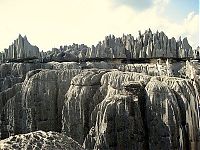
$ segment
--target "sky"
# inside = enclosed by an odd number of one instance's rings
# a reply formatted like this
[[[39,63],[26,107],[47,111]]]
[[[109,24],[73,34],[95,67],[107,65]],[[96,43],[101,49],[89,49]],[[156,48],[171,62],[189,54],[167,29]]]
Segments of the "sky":
[[[58,47],[61,45],[68,45],[73,43],[84,44],[91,46],[92,44],[96,45],[99,41],[103,40],[106,35],[113,34],[116,36],[122,36],[123,34],[131,34],[137,37],[140,29],[142,33],[147,29],[151,28],[153,32],[160,31],[164,31],[169,38],[174,37],[178,39],[180,35],[182,38],[187,37],[190,44],[195,49],[199,44],[199,0],[0,0],[0,51],[9,46],[17,38],[19,34],[26,35],[29,41],[33,45],[37,45],[42,50],[46,51],[54,47]]]

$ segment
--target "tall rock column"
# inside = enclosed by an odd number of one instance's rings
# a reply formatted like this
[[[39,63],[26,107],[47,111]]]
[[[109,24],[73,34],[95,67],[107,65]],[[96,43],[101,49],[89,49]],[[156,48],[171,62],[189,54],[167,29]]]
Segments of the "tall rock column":
[[[141,101],[143,101],[139,95],[144,95],[141,84],[137,82],[130,82],[125,84],[123,94],[118,94],[108,98],[106,98],[98,105],[96,107],[93,113],[94,117],[96,120],[95,124],[91,128],[89,133],[86,137],[83,146],[87,149],[108,149],[112,150],[117,149],[130,149],[134,150],[147,149],[145,142],[145,132],[143,118],[143,113],[140,111],[143,111],[140,106]]]
[[[146,112],[147,124],[148,128],[149,144],[149,149],[151,150],[160,149],[169,150],[174,149],[178,149],[183,147],[182,134],[182,130],[180,124],[180,113],[177,100],[175,95],[169,87],[165,84],[161,82],[156,79],[151,79],[151,81],[147,84],[146,89],[147,93]]]

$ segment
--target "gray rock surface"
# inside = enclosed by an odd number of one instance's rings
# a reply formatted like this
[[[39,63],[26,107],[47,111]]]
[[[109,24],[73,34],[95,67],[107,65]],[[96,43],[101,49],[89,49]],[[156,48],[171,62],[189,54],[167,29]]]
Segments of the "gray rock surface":
[[[23,64],[4,64],[2,67],[1,77],[5,77],[8,75],[19,76],[23,78],[22,82],[4,90],[0,93],[1,107],[0,118],[1,138],[5,138],[13,135],[41,130],[48,131],[63,131],[66,135],[71,137],[77,141],[86,148],[91,149],[123,149],[127,147],[130,149],[158,149],[163,148],[168,149],[189,148],[194,149],[198,147],[199,114],[199,102],[198,98],[200,92],[198,76],[198,72],[194,66],[198,66],[193,63],[186,63],[185,74],[191,78],[191,73],[192,69],[197,73],[193,75],[193,81],[189,79],[178,78],[179,74],[175,77],[169,77],[169,74],[161,73],[160,69],[167,73],[167,67],[161,66],[158,68],[159,64],[109,64],[106,69],[97,69],[104,67],[99,63],[89,63],[93,65],[74,63],[62,63],[52,62],[45,64],[40,64],[37,70],[32,66],[27,67],[27,63],[24,68]],[[184,63],[180,63],[180,68],[184,67]],[[82,69],[86,66],[94,69]],[[26,73],[26,70],[34,70]],[[135,84],[140,80],[141,84]],[[141,87],[143,88],[143,92],[140,91]]]
[[[39,48],[36,46],[31,45],[28,41],[26,36],[22,37],[20,34],[17,39],[10,45],[8,49],[5,49],[4,53],[5,55],[5,60],[13,60],[30,59],[39,58],[40,56]]]
[[[30,59],[38,58],[42,62],[48,62],[52,61],[63,62],[73,62],[71,61],[79,62],[77,61],[84,62],[90,60],[94,61],[98,61],[105,60],[103,61],[118,60],[128,60],[126,61],[135,60],[151,59],[162,58],[181,59],[192,58],[199,59],[199,55],[196,50],[193,50],[188,41],[187,38],[183,38],[183,41],[180,37],[177,41],[174,37],[168,38],[163,31],[154,33],[149,29],[142,34],[139,30],[139,36],[136,38],[131,35],[132,34],[124,35],[121,37],[116,37],[113,35],[106,36],[104,40],[97,43],[97,45],[93,45],[89,47],[83,44],[76,44],[61,46],[58,48],[54,48],[46,52],[43,51],[39,52],[39,50],[36,46],[32,46],[28,41],[26,37],[19,36],[17,40],[15,40],[13,44],[9,46],[9,48],[5,50],[4,54],[1,54],[4,61],[9,60],[14,61],[26,59],[24,60],[31,61]]]
[[[24,120],[22,124],[23,129],[21,130],[24,132],[29,132],[38,130],[51,131],[61,131],[61,124],[56,124],[59,122],[61,123],[61,113],[64,100],[64,96],[67,91],[68,91],[70,84],[71,79],[81,71],[79,70],[75,70],[71,69],[69,70],[62,71],[50,70],[43,70],[31,76],[25,80],[23,85],[22,92],[23,90],[22,97],[22,108]]]
[[[199,46],[195,49],[194,50],[193,54],[194,58],[195,59],[200,59],[200,47]]]
[[[0,92],[7,89],[8,88],[10,88],[17,83],[20,83],[24,81],[26,74],[29,71],[41,68],[44,68],[41,66],[45,66],[43,64],[39,64],[25,63],[4,63],[0,65]]]
[[[144,91],[144,87],[137,83],[129,83],[124,87],[126,87],[124,93],[120,95],[116,95],[112,97],[104,99],[100,104],[98,104],[93,112],[93,123],[89,133],[86,137],[83,144],[86,149],[135,149],[135,150],[139,149],[143,149],[147,148],[145,136],[145,132],[144,121],[142,117],[142,109],[140,105],[143,100],[141,96]]]
[[[179,79],[173,78],[168,78],[163,81],[169,85],[169,86],[174,92],[177,99],[178,104],[180,111],[181,125],[183,132],[183,136],[187,137],[186,138],[186,141],[182,141],[185,142],[184,145],[187,149],[189,147],[191,149],[196,149],[198,148],[197,144],[199,133],[197,132],[199,128],[199,110],[198,106],[199,100],[199,84],[195,83],[190,80]],[[186,143],[190,143],[188,146],[188,147],[186,147],[187,145]]]
[[[90,116],[95,106],[100,102],[99,95],[98,91],[100,87],[100,81],[102,76],[105,72],[106,71],[92,70],[90,71],[88,70],[84,71],[80,74],[76,76],[72,79],[70,87],[68,91],[65,96],[65,99],[62,116],[63,115],[62,121],[63,127],[62,131],[67,133],[66,134],[71,136],[71,137],[76,139],[79,143],[83,143],[85,137],[89,130],[90,120]]]
[[[83,150],[82,146],[80,145],[75,141],[71,138],[59,133],[53,132],[36,131],[31,133],[18,135],[12,136],[6,139],[0,141],[0,148],[1,150],[16,149],[28,149],[35,150],[39,149],[58,150],[65,150],[63,149],[70,150]]]
[[[149,140],[149,149],[153,150],[154,149],[167,149],[165,150],[174,149],[178,149],[184,146],[180,145],[183,143],[184,137],[181,137],[183,133],[182,132],[180,121],[180,111],[179,109],[177,100],[175,95],[171,89],[165,84],[156,79],[153,79],[147,84],[146,89],[147,93],[146,110],[146,114],[148,130]]]
[[[69,68],[78,68],[77,65],[69,63],[63,64],[56,64],[52,63],[42,66],[42,65],[37,68],[54,68],[58,70],[34,70],[35,69],[34,65],[27,68],[28,63],[25,66],[25,70],[23,73],[24,65],[22,68],[20,65],[24,64],[7,64],[8,69],[10,66],[12,74],[18,76],[22,72],[21,77],[25,79],[23,83],[17,84],[6,90],[0,93],[1,107],[0,111],[1,117],[1,138],[5,138],[11,135],[21,133],[26,133],[30,131],[34,131],[40,128],[46,131],[56,128],[55,132],[61,130],[61,114],[64,98],[64,96],[68,89],[71,81],[71,78],[80,72],[80,69],[66,69]],[[3,67],[2,74],[6,76],[6,72],[4,70],[8,71],[9,75],[9,71]],[[24,75],[25,72],[32,67],[33,71],[31,71]],[[47,127],[43,124],[48,124],[49,127]],[[60,121],[59,125],[55,124]],[[20,66],[21,67],[12,67],[14,66]],[[16,71],[12,68],[17,68]],[[37,89],[39,85],[40,89]],[[32,113],[36,111],[36,114]],[[36,119],[38,121],[32,121]],[[12,125],[9,124],[12,122]],[[48,120],[45,119],[48,118]]]
[[[7,149],[29,147],[33,150],[37,145],[41,148],[48,149],[50,144],[55,149],[66,149],[69,147],[63,148],[60,142],[67,144],[69,139],[65,136],[71,137],[86,149],[124,149],[151,150],[160,149],[173,150],[182,149],[187,150],[192,149],[197,150],[200,146],[200,63],[196,60],[189,60],[192,58],[199,59],[198,49],[193,51],[186,38],[177,40],[174,38],[169,38],[162,32],[153,33],[148,29],[144,34],[139,33],[139,37],[135,38],[131,35],[125,35],[119,38],[111,35],[104,38],[105,40],[90,48],[85,45],[74,44],[70,46],[66,46],[46,52],[41,52],[39,62],[29,62],[32,58],[34,48],[28,43],[26,38],[19,37],[10,47],[6,54],[0,54],[4,57],[9,57],[11,62],[15,58],[17,62],[3,63],[0,64],[0,131],[1,139],[10,138],[5,140],[0,141],[0,147]],[[51,132],[46,133],[48,131],[62,132],[62,134]],[[19,135],[23,133],[29,133],[28,135]],[[58,136],[61,141],[56,141]],[[42,130],[46,132],[38,131]]]

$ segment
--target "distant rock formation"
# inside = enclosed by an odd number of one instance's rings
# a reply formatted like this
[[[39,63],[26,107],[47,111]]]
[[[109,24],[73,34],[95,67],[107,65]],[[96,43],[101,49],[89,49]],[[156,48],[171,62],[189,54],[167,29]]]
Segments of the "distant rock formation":
[[[40,54],[39,49],[37,46],[34,46],[29,43],[27,38],[26,36],[22,37],[23,36],[19,35],[18,39],[15,40],[9,47],[9,48],[4,50],[4,58],[2,59],[9,60],[14,60],[14,61],[26,59],[31,59],[40,58]]]
[[[139,59],[172,58],[176,59],[179,58],[183,59],[188,58],[193,58],[193,52],[192,48],[189,44],[187,38],[181,39],[181,36],[177,41],[173,36],[171,39],[166,36],[164,32],[159,32],[153,33],[149,28],[143,35],[139,30],[139,35],[136,39],[130,34],[121,36],[117,38],[113,35],[106,36],[104,40],[99,42],[96,46],[92,45],[92,47],[88,47],[85,45],[81,45],[75,44],[67,46],[61,46],[60,49],[53,48],[52,51],[42,52],[43,60],[66,61],[75,61],[79,60],[82,61],[99,59],[103,60],[110,59],[116,59],[135,60]]]
[[[198,46],[194,51],[194,59],[200,59],[200,47]]]
[[[177,41],[173,36],[171,39],[167,37],[163,31],[154,33],[149,29],[143,34],[139,31],[139,36],[136,38],[131,35],[132,34],[124,35],[121,37],[116,37],[113,35],[106,36],[104,40],[99,42],[96,46],[93,45],[89,47],[83,44],[80,45],[75,43],[71,45],[65,46],[60,46],[60,48],[54,48],[50,51],[45,52],[43,51],[39,52],[38,46],[33,46],[28,42],[27,38],[20,35],[8,49],[5,49],[5,51],[1,58],[5,63],[5,60],[9,61],[30,60],[36,58],[38,58],[40,62],[48,62],[53,61],[62,62],[66,61],[68,62],[73,61],[77,62],[79,61],[83,62],[93,60],[109,60],[120,59],[129,61],[130,60],[153,59],[163,58],[164,59],[168,58],[177,59],[200,59],[199,50],[192,50],[192,48],[188,42],[187,38],[181,39],[181,36]]]
[[[81,54],[84,53],[82,54],[86,53],[86,52],[88,48],[87,46],[83,44],[79,45],[74,43],[73,45],[65,46],[60,46],[59,50],[58,48],[52,48],[52,50],[51,51],[43,52],[42,50],[41,54],[41,58],[44,62],[49,61],[56,61],[60,62],[67,61],[77,61],[82,58]]]
[[[0,52],[0,64],[3,63],[4,57],[3,59],[4,53]]]

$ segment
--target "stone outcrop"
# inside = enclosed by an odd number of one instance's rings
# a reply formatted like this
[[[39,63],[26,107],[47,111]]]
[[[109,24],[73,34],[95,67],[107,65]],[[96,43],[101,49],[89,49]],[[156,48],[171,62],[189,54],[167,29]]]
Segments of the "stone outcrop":
[[[15,63],[4,63],[0,65],[0,92],[9,88],[10,88],[17,83],[22,83],[25,78],[27,72],[35,69],[40,68],[40,65],[36,64],[31,64]]]
[[[17,92],[19,92],[20,91],[22,87],[22,83],[17,83],[19,84],[16,84],[10,88],[7,89],[2,92],[0,92],[0,109],[1,111],[9,99],[15,96]]]
[[[141,149],[147,149],[145,134],[145,128],[142,111],[141,113],[142,108],[141,104],[144,100],[140,95],[145,94],[142,86],[138,83],[130,83],[125,86],[125,90],[123,94],[115,95],[115,96],[104,99],[101,103],[97,105],[92,115],[94,115],[93,119],[93,123],[89,133],[86,137],[83,145],[87,149],[136,149],[134,150]]]
[[[77,68],[76,65],[70,63],[68,64],[50,64],[45,67],[49,67],[56,68],[56,70],[46,70],[40,69],[31,71],[27,73],[25,79],[23,83],[17,84],[6,90],[0,93],[1,103],[1,113],[0,111],[1,119],[1,138],[5,138],[11,135],[21,133],[26,133],[32,131],[38,130],[40,128],[46,131],[54,130],[55,131],[61,131],[61,113],[65,94],[70,86],[71,78],[77,74],[82,70],[78,69],[66,69],[69,68]],[[59,126],[56,122],[60,122]],[[47,124],[50,127],[46,127]],[[9,124],[12,122],[12,125]],[[14,71],[11,72],[14,73]]]
[[[200,59],[200,47],[198,46],[194,51],[194,53],[193,51],[194,59]]]
[[[158,64],[109,64],[106,69],[97,69],[103,67],[100,63],[92,63],[90,67],[86,64],[72,63],[57,63],[51,62],[44,65],[40,64],[39,67],[34,67],[16,63],[12,64],[3,64],[2,68],[1,76],[6,77],[7,75],[20,76],[23,80],[19,83],[4,90],[0,93],[1,107],[0,118],[1,138],[5,138],[17,134],[31,132],[39,130],[62,132],[77,141],[87,149],[123,149],[127,147],[130,149],[159,149],[164,147],[166,149],[176,149],[180,148],[187,149],[194,149],[198,147],[199,135],[199,89],[198,72],[192,80],[175,77],[169,77],[166,73],[159,74]],[[185,74],[189,76],[187,70],[196,69],[192,64],[187,63]],[[92,69],[83,69],[83,67],[87,68],[86,66]],[[26,73],[26,70],[33,70]]]
[[[32,150],[41,149],[55,149],[59,150],[63,149],[72,150],[83,150],[82,146],[72,139],[62,134],[54,132],[50,132],[38,131],[37,132],[33,132],[31,133],[12,136],[6,139],[0,141],[0,148],[1,150],[16,149],[34,149]]]
[[[146,114],[148,130],[149,142],[149,149],[167,149],[165,150],[183,148],[182,144],[184,139],[182,131],[180,121],[181,123],[180,112],[177,100],[175,95],[171,89],[165,84],[161,82],[156,79],[153,79],[147,84],[146,89],[147,93],[146,110]]]
[[[2,62],[9,61],[23,61],[21,62],[27,61],[29,62],[36,58],[40,62],[49,62],[53,61],[62,62],[73,62],[98,61],[105,60],[103,61],[120,60],[131,61],[135,60],[154,59],[162,58],[165,59],[199,59],[199,48],[193,51],[186,37],[181,40],[181,36],[177,41],[174,37],[168,38],[163,31],[154,33],[149,29],[142,34],[139,30],[139,34],[136,38],[130,34],[120,37],[116,37],[113,35],[106,36],[104,40],[99,42],[97,45],[93,45],[89,47],[83,44],[76,44],[61,46],[58,48],[54,48],[46,52],[43,51],[39,52],[39,48],[36,46],[32,46],[28,41],[26,36],[22,37],[21,35],[10,45],[8,49],[5,49],[4,53],[1,53],[0,56]]]
[[[38,72],[38,73],[31,75],[25,80],[23,85],[22,86],[22,107],[23,117],[22,128],[23,126],[22,132],[28,132],[35,131],[40,129],[46,131],[61,131],[61,124],[56,124],[59,122],[61,123],[61,113],[64,100],[64,96],[67,91],[68,91],[70,84],[71,79],[81,71],[79,70],[75,70],[71,69],[73,70],[60,71],[52,70],[43,70]]]
[[[96,46],[92,45],[90,48],[85,45],[81,45],[75,44],[67,46],[60,47],[60,49],[53,48],[52,50],[46,53],[42,53],[44,57],[45,61],[51,60],[60,61],[83,61],[90,60],[94,61],[103,60],[107,60],[120,59],[130,61],[128,60],[148,59],[165,58],[178,59],[193,58],[197,58],[192,49],[188,42],[187,38],[181,39],[181,36],[177,41],[173,36],[171,39],[167,37],[163,31],[154,33],[149,29],[143,34],[139,31],[139,35],[136,39],[130,34],[120,37],[116,37],[113,35],[106,36],[104,40],[99,42]]]
[[[76,69],[81,69],[82,67],[79,63],[73,62],[66,62],[62,63],[54,62],[50,62],[48,63],[4,63],[0,65],[0,92],[7,89],[7,88],[11,88],[14,84],[23,82],[26,76],[26,73],[32,70],[41,69],[48,69],[59,70]]]
[[[42,68],[48,68],[50,69],[51,67],[47,65],[43,64],[25,63],[4,63],[0,65],[0,92],[7,89],[8,88],[10,88],[17,83],[20,83],[24,81],[26,74],[29,71]]]
[[[54,61],[62,62],[67,61],[67,62],[78,61],[79,59],[83,59],[84,61],[85,55],[85,54],[88,48],[87,46],[83,44],[79,45],[74,43],[73,45],[65,46],[60,46],[60,48],[52,48],[52,50],[51,51],[43,52],[42,50],[41,54],[41,58],[43,62]]]
[[[136,38],[130,34],[120,37],[116,37],[113,35],[106,36],[104,40],[99,42],[97,45],[93,45],[89,47],[83,44],[76,44],[61,46],[58,48],[54,48],[46,52],[43,51],[39,52],[39,48],[37,46],[33,46],[28,42],[27,37],[22,37],[21,34],[7,50],[6,48],[4,53],[0,54],[0,60],[4,61],[30,61],[33,59],[39,59],[36,61],[45,62],[55,61],[60,62],[70,62],[74,61],[77,62],[94,61],[98,61],[105,60],[103,61],[118,60],[124,60],[129,61],[133,60],[156,59],[160,58],[167,59],[165,58],[176,59],[199,59],[199,48],[193,51],[186,37],[181,40],[181,36],[177,41],[174,37],[168,38],[163,31],[154,33],[149,29],[142,34],[139,30],[139,34]]]
[[[18,39],[17,39],[10,45],[8,49],[5,49],[4,54],[5,55],[4,58],[6,60],[14,60],[18,61],[16,60],[31,59],[35,59],[40,57],[40,55],[39,48],[36,46],[31,45],[27,39],[27,37],[26,36],[22,37],[23,36],[19,35]]]
[[[180,111],[181,127],[183,131],[183,136],[185,137],[185,141],[183,141],[183,148],[187,149],[188,148],[192,149],[196,149],[198,148],[197,143],[198,145],[198,140],[199,132],[197,132],[199,128],[199,85],[195,82],[190,80],[178,79],[172,78],[168,78],[163,81],[169,85],[169,86],[174,92],[177,99],[178,104]]]
[[[79,143],[83,143],[84,139],[89,130],[89,126],[90,122],[89,123],[90,116],[95,106],[99,103],[101,99],[100,100],[101,95],[99,95],[100,81],[102,76],[105,72],[106,71],[101,71],[95,70],[89,71],[89,70],[83,72],[72,79],[70,87],[68,91],[65,96],[65,100],[63,110],[63,117],[62,119],[63,129],[62,129],[66,134],[71,136],[71,137],[76,139]]]
[[[0,64],[3,63],[4,57],[4,53],[0,52]]]
[[[2,54],[3,57],[8,56],[10,61],[17,60],[16,62],[2,63],[0,65],[0,138],[5,140],[0,141],[0,149],[50,149],[50,147],[54,149],[108,149],[112,150],[117,149],[150,150],[160,149],[173,150],[181,149],[188,150],[192,149],[197,150],[200,146],[200,72],[198,60],[188,60],[192,57],[199,59],[198,50],[193,51],[186,38],[177,40],[174,38],[169,39],[163,32],[152,33],[151,29],[142,34],[139,31],[139,37],[135,38],[131,35],[124,35],[120,38],[112,36],[107,36],[105,40],[90,48],[85,45],[74,44],[70,46],[66,46],[46,52],[42,52],[38,55],[39,61],[28,62],[36,56],[30,58],[31,52],[34,48],[25,44],[28,39],[19,37],[10,48],[8,55]],[[75,140],[81,145],[79,145],[71,139]],[[18,62],[23,60],[23,64]]]

